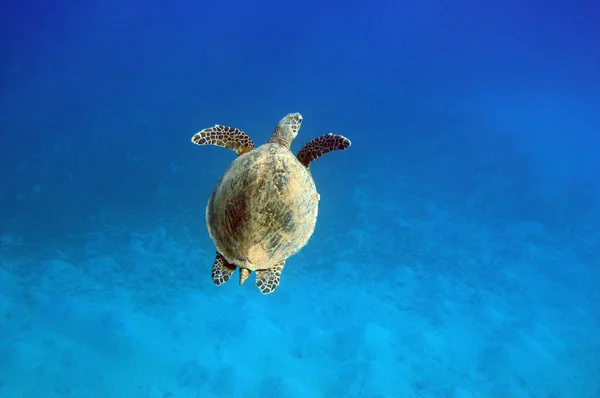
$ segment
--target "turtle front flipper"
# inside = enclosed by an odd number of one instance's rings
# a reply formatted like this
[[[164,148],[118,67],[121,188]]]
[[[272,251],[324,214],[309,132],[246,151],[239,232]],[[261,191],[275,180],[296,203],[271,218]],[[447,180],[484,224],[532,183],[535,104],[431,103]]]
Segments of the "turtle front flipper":
[[[213,265],[211,274],[213,282],[218,286],[228,281],[235,270],[236,266],[231,264],[217,251],[215,260]]]
[[[256,271],[256,284],[260,291],[264,294],[268,294],[273,292],[277,287],[279,283],[282,270],[285,264],[285,260],[279,263],[273,267],[269,269]]]
[[[317,158],[327,153],[334,151],[347,149],[351,144],[350,140],[345,137],[331,133],[315,138],[304,145],[297,155],[298,160],[306,167],[309,168],[310,163]]]
[[[215,125],[215,126],[201,130],[192,137],[192,143],[199,145],[214,145],[230,149],[234,151],[239,155],[250,151],[254,148],[254,144],[250,137],[242,131],[236,128],[233,128],[220,125]]]

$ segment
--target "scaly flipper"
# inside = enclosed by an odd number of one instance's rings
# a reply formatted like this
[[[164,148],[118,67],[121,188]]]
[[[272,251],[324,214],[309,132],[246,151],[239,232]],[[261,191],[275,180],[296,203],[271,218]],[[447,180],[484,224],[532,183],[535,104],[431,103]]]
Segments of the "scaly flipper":
[[[256,284],[260,291],[264,294],[268,294],[273,292],[277,287],[279,283],[282,270],[285,264],[285,260],[280,262],[272,268],[264,270],[260,270],[256,271]]]
[[[236,266],[231,264],[217,251],[215,260],[213,265],[211,274],[213,282],[218,286],[228,281],[235,270]]]
[[[297,156],[298,160],[306,167],[309,168],[310,163],[317,158],[327,153],[338,150],[344,150],[351,146],[350,140],[345,137],[331,133],[330,133],[314,139],[305,144],[299,152]]]
[[[254,144],[250,137],[242,131],[236,128],[233,128],[220,125],[215,125],[214,127],[206,128],[195,134],[192,138],[192,143],[199,145],[214,145],[230,149],[234,151],[239,155],[250,151],[254,148]]]

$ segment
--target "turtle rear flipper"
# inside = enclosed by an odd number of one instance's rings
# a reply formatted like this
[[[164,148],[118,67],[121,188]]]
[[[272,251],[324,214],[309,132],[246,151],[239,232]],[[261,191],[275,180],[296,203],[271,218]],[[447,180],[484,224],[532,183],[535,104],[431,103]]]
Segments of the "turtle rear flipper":
[[[280,281],[281,272],[285,264],[285,260],[280,262],[272,268],[264,270],[256,270],[256,284],[260,291],[264,294],[268,294],[273,292],[277,287]]]
[[[211,274],[213,282],[218,286],[228,281],[235,270],[236,266],[231,264],[217,251],[215,260],[213,265]]]
[[[255,148],[252,140],[249,136],[239,129],[220,125],[215,125],[215,126],[201,130],[192,137],[192,143],[199,145],[214,145],[230,149],[234,151],[239,155],[250,151]]]
[[[298,160],[306,167],[309,168],[310,163],[317,158],[327,153],[334,151],[347,149],[351,144],[350,140],[345,137],[331,133],[315,138],[304,145],[297,155]]]

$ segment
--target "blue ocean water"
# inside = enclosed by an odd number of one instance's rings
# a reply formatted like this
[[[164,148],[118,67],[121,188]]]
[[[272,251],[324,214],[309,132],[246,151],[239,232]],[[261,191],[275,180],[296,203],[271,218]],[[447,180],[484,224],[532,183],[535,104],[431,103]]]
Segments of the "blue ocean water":
[[[586,1],[360,1],[300,2],[250,1],[196,2],[123,1],[53,2],[7,0],[0,18],[0,397],[291,397],[600,398],[600,46],[600,4]],[[350,149],[319,157],[310,167],[321,197],[316,231],[306,247],[287,261],[278,290],[263,297],[251,281],[239,287],[236,279],[217,288],[209,278],[215,250],[206,230],[204,212],[210,191],[236,154],[223,148],[194,146],[190,140],[197,131],[218,124],[241,128],[259,145],[266,142],[278,121],[288,112],[301,112],[305,121],[291,149],[295,152],[311,139],[331,131],[353,140]]]

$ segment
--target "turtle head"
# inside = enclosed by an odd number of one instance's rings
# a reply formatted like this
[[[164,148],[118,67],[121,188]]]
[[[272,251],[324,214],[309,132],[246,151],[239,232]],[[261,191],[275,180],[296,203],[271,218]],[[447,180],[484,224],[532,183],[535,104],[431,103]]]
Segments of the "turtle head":
[[[301,113],[290,113],[280,120],[273,133],[268,143],[274,143],[282,145],[289,149],[292,141],[296,137],[299,130],[301,126],[303,119]]]

